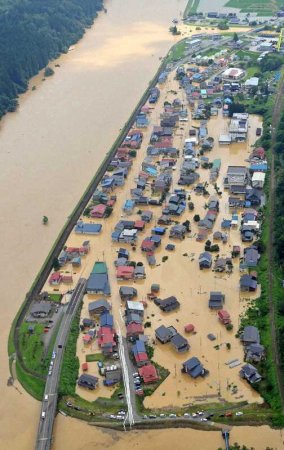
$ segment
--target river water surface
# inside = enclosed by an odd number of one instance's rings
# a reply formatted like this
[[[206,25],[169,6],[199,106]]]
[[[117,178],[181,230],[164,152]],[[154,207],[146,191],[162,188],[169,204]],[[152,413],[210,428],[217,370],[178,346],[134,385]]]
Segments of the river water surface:
[[[6,349],[9,330],[13,319],[44,259],[68,216],[140,97],[159,64],[159,58],[164,55],[175,40],[167,31],[173,17],[179,18],[187,0],[108,0],[106,4],[109,13],[100,15],[93,26],[71,52],[58,59],[59,67],[55,69],[55,75],[42,83],[42,75],[35,77],[30,83],[38,88],[21,96],[19,109],[16,113],[7,115],[0,125],[0,203],[1,211],[0,226],[2,265],[1,273],[0,356],[0,448],[7,450],[31,450],[34,446],[40,408],[40,404],[27,395],[19,384],[7,388],[9,372]],[[112,447],[113,438],[81,423],[61,418],[56,422],[55,435],[55,448],[59,450],[93,448],[111,447],[119,449],[128,446],[139,448],[172,448],[176,438],[177,431],[166,430],[161,440],[161,433],[145,434],[144,447],[139,447],[130,435],[124,435],[122,446]],[[187,429],[186,439],[199,441],[195,432]],[[40,222],[43,215],[49,216],[49,225],[44,228]],[[280,448],[279,432],[271,432],[275,438],[275,448]],[[258,435],[268,436],[266,432],[258,430]],[[153,442],[149,447],[149,438]]]

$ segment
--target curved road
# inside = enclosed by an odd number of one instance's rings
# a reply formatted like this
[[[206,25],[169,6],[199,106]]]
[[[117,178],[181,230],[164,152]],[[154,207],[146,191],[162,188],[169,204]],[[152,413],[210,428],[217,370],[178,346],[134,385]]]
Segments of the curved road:
[[[58,394],[58,388],[62,363],[64,352],[64,348],[66,344],[71,324],[76,312],[85,292],[86,283],[86,279],[81,278],[78,283],[72,294],[72,296],[62,319],[54,346],[50,369],[51,373],[47,378],[42,405],[36,443],[36,450],[48,450],[51,448],[53,425],[56,413]]]

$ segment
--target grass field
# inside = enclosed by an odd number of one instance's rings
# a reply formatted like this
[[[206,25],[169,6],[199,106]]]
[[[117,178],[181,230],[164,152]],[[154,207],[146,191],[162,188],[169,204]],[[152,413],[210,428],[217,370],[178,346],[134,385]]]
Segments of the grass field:
[[[105,359],[104,355],[100,353],[95,353],[97,354],[92,354],[86,355],[86,362],[100,361],[103,362],[105,361]]]
[[[187,41],[183,40],[179,42],[170,50],[170,51],[168,55],[168,62],[173,61],[177,61],[185,56],[185,52],[186,42]]]
[[[20,349],[25,365],[27,368],[36,372],[42,374],[46,373],[47,368],[45,367],[43,359],[44,349],[44,345],[42,339],[43,332],[44,328],[44,324],[31,324],[26,322],[21,325],[19,336],[20,334]],[[33,332],[29,332],[29,327],[33,327]]]
[[[54,302],[56,303],[60,303],[62,298],[62,294],[58,293],[52,293],[50,294],[49,295],[49,299]]]
[[[260,16],[272,16],[279,8],[281,4],[281,0],[230,0],[224,5],[227,7],[238,8],[241,12],[246,13],[256,13]]]
[[[25,371],[17,361],[16,366],[16,370],[17,378],[25,390],[31,395],[35,398],[40,401],[42,400],[45,386],[45,381],[42,379],[33,377],[29,374],[25,372]]]

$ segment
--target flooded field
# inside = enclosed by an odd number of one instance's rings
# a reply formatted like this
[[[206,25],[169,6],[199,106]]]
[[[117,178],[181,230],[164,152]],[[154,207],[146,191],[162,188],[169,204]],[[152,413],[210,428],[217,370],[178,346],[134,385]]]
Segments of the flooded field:
[[[146,448],[153,450],[172,450],[173,447],[179,450],[194,450],[198,449],[207,450],[216,450],[225,446],[220,432],[205,432],[189,429],[148,430],[127,432],[127,433],[104,429],[99,429],[60,415],[57,420],[56,431],[60,431],[60,433],[56,432],[56,438],[53,450],[61,450],[66,447],[70,450],[86,450],[90,449],[100,450],[103,448],[115,450],[123,450],[131,448],[138,450],[143,450]],[[252,447],[256,450],[264,450],[268,447],[274,450],[282,450],[284,446],[284,436],[282,432],[278,430],[271,430],[268,426],[256,427],[236,427],[231,430],[230,435],[230,442],[233,443],[245,444],[248,448]],[[80,443],[74,440],[74,435],[80,436]],[[70,434],[71,427],[73,432]]]

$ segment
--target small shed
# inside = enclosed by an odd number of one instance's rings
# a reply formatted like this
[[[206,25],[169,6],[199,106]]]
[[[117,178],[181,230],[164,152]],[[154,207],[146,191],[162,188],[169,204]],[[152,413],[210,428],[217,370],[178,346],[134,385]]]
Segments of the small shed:
[[[195,330],[195,328],[193,324],[187,324],[186,326],[185,324],[184,331],[187,333],[193,333]]]
[[[82,362],[81,368],[83,372],[88,371],[88,364],[89,363],[85,362],[83,364]]]

